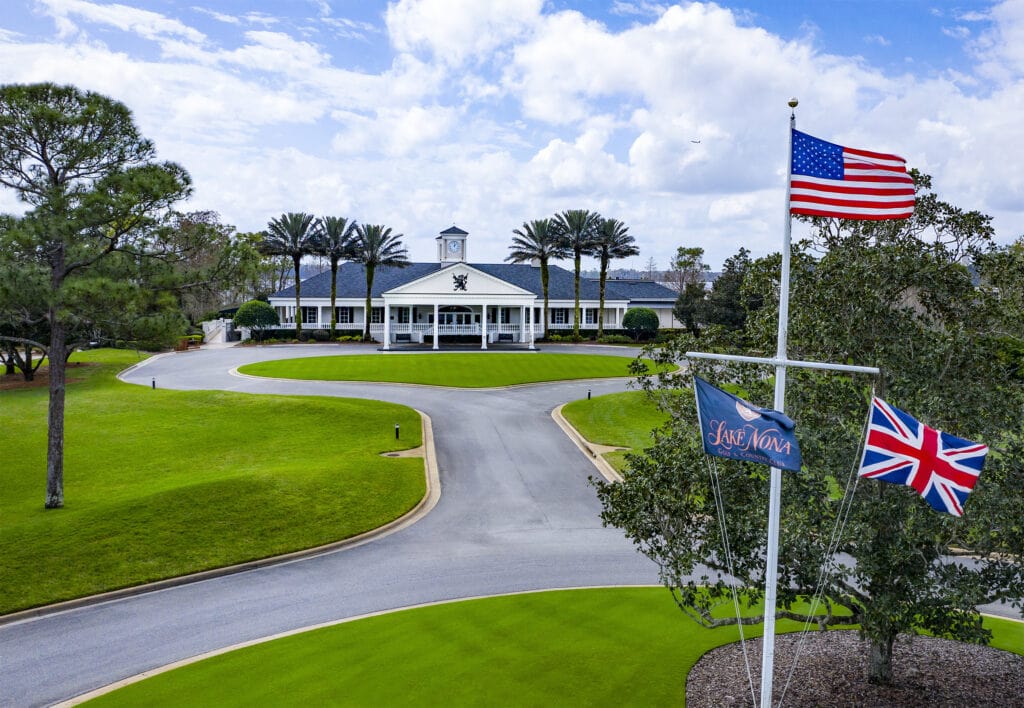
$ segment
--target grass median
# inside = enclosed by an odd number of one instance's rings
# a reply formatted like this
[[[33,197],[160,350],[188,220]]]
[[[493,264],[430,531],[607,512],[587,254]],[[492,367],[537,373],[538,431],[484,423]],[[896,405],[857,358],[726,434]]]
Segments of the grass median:
[[[175,706],[185,702],[220,706],[273,705],[512,705],[651,706],[684,705],[686,673],[706,651],[739,639],[735,625],[705,630],[683,616],[663,588],[614,588],[542,592],[450,603],[386,614],[302,633],[219,655],[130,685],[96,700],[94,704],[118,706]],[[984,618],[994,635],[992,646],[1024,653],[1024,624]],[[797,631],[801,624],[783,619],[776,624],[778,632]],[[760,637],[760,625],[745,627],[746,639]]]
[[[256,376],[311,380],[383,382],[474,388],[498,387],[530,383],[597,378],[630,377],[629,366],[632,359],[618,356],[530,352],[512,353],[474,353],[457,353],[344,355],[278,360],[249,364],[239,368],[240,373]]]
[[[615,469],[621,472],[626,466],[625,454],[630,451],[639,451],[651,445],[651,432],[668,420],[668,415],[658,409],[654,402],[642,391],[630,391],[622,393],[605,395],[571,402],[563,407],[562,414],[585,439],[595,444],[626,448],[625,450],[609,452],[603,455]]]
[[[153,390],[116,381],[115,372],[138,360],[134,352],[100,351],[73,357],[84,365],[70,367],[66,415],[65,508],[45,511],[47,390],[43,388],[0,391],[0,452],[5,490],[0,497],[0,614],[44,604],[308,548],[343,539],[383,525],[413,508],[426,493],[422,458],[381,458],[381,453],[421,445],[419,414],[407,407],[378,402],[323,397],[257,396],[225,392]],[[403,440],[394,440],[394,424],[401,424]]]

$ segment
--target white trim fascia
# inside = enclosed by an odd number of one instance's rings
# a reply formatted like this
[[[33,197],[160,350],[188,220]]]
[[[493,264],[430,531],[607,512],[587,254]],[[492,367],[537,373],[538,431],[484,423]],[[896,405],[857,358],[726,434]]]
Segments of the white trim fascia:
[[[390,296],[411,295],[402,291],[425,280],[435,278],[453,268],[464,268],[481,277],[487,282],[500,283],[517,293],[505,293],[495,297],[522,297],[526,296],[537,298],[536,294],[507,281],[479,270],[470,264],[461,261],[448,264],[436,271],[429,273],[414,280],[409,281],[397,287],[382,293],[384,297]],[[426,297],[456,295],[456,293],[441,292],[437,293],[416,293],[420,297]],[[464,298],[478,297],[489,297],[486,293],[475,294],[457,295]]]

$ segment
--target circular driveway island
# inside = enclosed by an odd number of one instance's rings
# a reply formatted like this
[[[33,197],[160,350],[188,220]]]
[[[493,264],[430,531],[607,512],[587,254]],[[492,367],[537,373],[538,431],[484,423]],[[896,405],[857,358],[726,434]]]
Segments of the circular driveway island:
[[[246,393],[357,397],[393,402],[419,409],[432,418],[441,493],[438,503],[423,519],[392,534],[358,546],[288,562],[0,625],[0,704],[37,705],[55,702],[166,664],[231,645],[329,621],[435,601],[545,588],[658,583],[656,565],[638,553],[619,530],[601,527],[600,506],[587,478],[598,473],[589,460],[557,426],[549,414],[557,405],[580,398],[627,390],[623,379],[528,385],[504,389],[453,389],[387,384],[271,380],[230,375],[237,366],[267,359],[370,353],[366,346],[302,345],[211,349],[155,357],[121,376],[128,383],[186,390],[219,389]],[[547,351],[635,355],[635,350],[610,347],[548,347]],[[346,424],[344,420],[324,420],[324,435]],[[431,356],[427,353],[393,353],[380,356]]]

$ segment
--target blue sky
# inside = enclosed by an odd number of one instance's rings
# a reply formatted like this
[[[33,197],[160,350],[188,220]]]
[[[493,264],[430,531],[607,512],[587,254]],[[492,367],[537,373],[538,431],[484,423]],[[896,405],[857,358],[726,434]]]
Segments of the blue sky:
[[[642,267],[650,257],[664,268],[677,246],[702,246],[714,267],[743,245],[757,256],[779,249],[784,216],[787,98],[799,97],[798,127],[833,142],[904,155],[910,164],[931,174],[940,197],[994,215],[999,240],[1009,242],[1024,234],[1024,168],[1006,150],[1024,144],[1024,2],[955,2],[806,0],[671,4],[641,0],[392,0],[262,0],[5,0],[0,22],[0,83],[54,81],[99,91],[126,103],[164,158],[180,162],[193,176],[196,194],[185,208],[214,210],[241,230],[258,230],[284,210],[340,215],[391,226],[404,234],[414,260],[433,258],[433,236],[454,223],[470,232],[470,260],[497,262],[506,255],[512,228],[567,208],[590,208],[628,223],[642,253],[624,265]],[[21,208],[10,193],[0,192],[0,211]]]

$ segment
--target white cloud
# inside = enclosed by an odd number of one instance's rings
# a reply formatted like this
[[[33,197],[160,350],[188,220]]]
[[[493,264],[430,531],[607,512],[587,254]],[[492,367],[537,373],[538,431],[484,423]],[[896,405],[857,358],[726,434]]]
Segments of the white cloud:
[[[381,31],[365,21],[335,18],[328,4],[302,4],[300,17],[209,13],[223,34],[205,36],[174,17],[117,4],[67,0],[48,0],[39,6],[64,34],[44,41],[0,29],[0,83],[50,80],[93,89],[124,101],[164,158],[178,161],[192,173],[197,189],[190,207],[215,209],[242,230],[257,230],[282,211],[306,210],[389,224],[405,234],[414,259],[431,259],[436,231],[455,223],[471,232],[471,257],[498,262],[507,252],[508,236],[521,222],[579,206],[625,220],[644,251],[635,266],[653,256],[662,267],[678,245],[701,245],[714,265],[744,246],[759,255],[778,249],[782,228],[788,97],[799,96],[798,127],[837,143],[903,154],[913,165],[933,175],[938,194],[961,207],[991,212],[1003,241],[1024,232],[1024,165],[1006,158],[1007,147],[1024,143],[1024,11],[1020,2],[1001,3],[983,14],[955,18],[972,33],[965,43],[977,66],[922,77],[887,73],[862,58],[822,54],[814,35],[784,39],[756,26],[756,17],[709,4],[661,6],[641,0],[615,5],[612,11],[630,14],[631,27],[617,31],[575,10],[558,11],[538,0],[498,3],[396,0],[383,12],[389,41],[359,42],[360,51],[384,50],[366,64],[385,68],[358,72],[350,55],[354,35]],[[158,52],[146,51],[110,28],[154,42]]]
[[[385,20],[392,43],[399,51],[410,52],[425,49],[440,62],[455,66],[460,65],[469,58],[483,56],[524,33],[539,19],[543,0],[504,0],[500,2],[481,2],[477,0],[401,0],[388,5]]]
[[[202,14],[206,14],[216,20],[224,23],[236,25],[241,24],[241,20],[239,17],[222,13],[200,6],[192,6],[191,9]]]
[[[331,148],[340,155],[368,153],[382,153],[390,157],[401,157],[425,146],[430,146],[444,139],[456,120],[456,110],[440,106],[414,106],[407,109],[383,109],[370,116],[341,112],[335,112],[332,116],[346,127],[332,138]]]
[[[880,34],[872,34],[864,37],[864,41],[869,44],[875,44],[881,46],[890,46],[892,42],[884,36]]]
[[[157,13],[120,4],[98,4],[81,0],[37,0],[56,20],[67,23],[73,15],[85,21],[111,26],[126,32],[131,32],[148,39],[155,39],[165,37],[180,37],[199,44],[206,38],[202,33],[178,21]]]
[[[991,20],[991,25],[980,34],[970,47],[980,62],[979,72],[1001,84],[1019,82],[1024,74],[1024,3],[1013,0],[1008,0],[993,7],[986,17]]]
[[[626,16],[638,16],[657,17],[664,13],[667,9],[669,5],[642,0],[638,1],[614,0],[610,12],[615,15]]]

